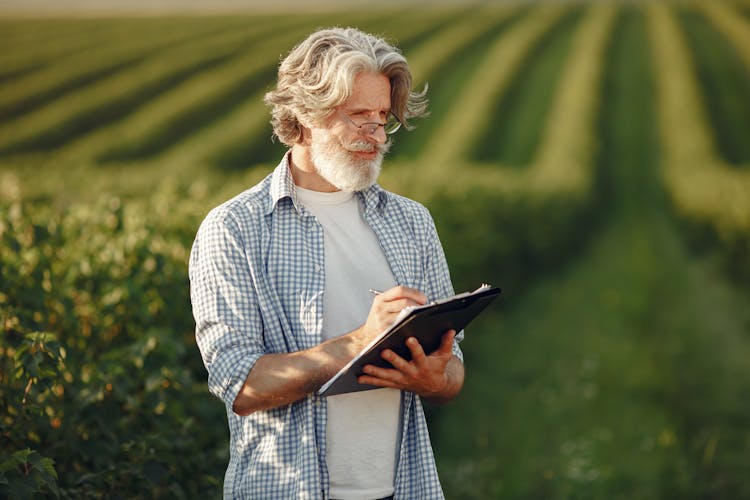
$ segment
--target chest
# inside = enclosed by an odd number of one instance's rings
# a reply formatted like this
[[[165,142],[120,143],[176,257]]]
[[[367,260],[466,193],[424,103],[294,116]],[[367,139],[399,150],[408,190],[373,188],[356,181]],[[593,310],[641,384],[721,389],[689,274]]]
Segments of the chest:
[[[314,216],[294,213],[275,213],[267,222],[264,232],[263,254],[260,271],[276,297],[283,314],[299,343],[299,348],[308,348],[320,343],[326,283],[326,266],[338,265],[329,247],[328,258],[326,252],[326,231]],[[369,236],[379,246],[396,283],[422,290],[425,285],[425,265],[423,252],[408,226],[391,221],[384,217],[365,217],[366,228],[360,227],[357,233],[347,234],[346,227],[340,228],[336,243],[342,246],[353,239]],[[347,248],[337,248],[337,254],[341,256],[347,252]],[[356,246],[350,250],[356,252]]]

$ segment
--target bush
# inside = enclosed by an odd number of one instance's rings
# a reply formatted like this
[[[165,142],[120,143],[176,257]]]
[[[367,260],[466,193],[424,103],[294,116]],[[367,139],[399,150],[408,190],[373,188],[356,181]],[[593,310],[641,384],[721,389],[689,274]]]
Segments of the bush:
[[[127,497],[142,493],[145,485],[156,496],[195,497],[217,492],[226,459],[226,428],[221,405],[211,399],[205,388],[205,372],[193,342],[187,274],[187,245],[176,236],[142,215],[128,215],[120,200],[115,198],[88,207],[78,206],[64,216],[26,203],[0,207],[0,319],[4,332],[0,341],[3,446],[0,458],[0,483],[3,493],[21,497],[41,493],[85,498],[112,491]]]

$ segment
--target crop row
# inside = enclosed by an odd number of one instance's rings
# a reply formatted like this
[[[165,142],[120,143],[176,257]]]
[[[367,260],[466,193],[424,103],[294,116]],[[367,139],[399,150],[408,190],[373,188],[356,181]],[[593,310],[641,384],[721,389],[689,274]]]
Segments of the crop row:
[[[235,60],[184,82],[160,98],[148,103],[122,121],[96,135],[85,138],[85,144],[71,147],[65,154],[72,158],[80,158],[82,150],[111,148],[100,160],[147,160],[154,164],[188,164],[245,167],[265,160],[278,161],[278,156],[266,154],[271,135],[267,111],[262,102],[263,93],[272,82],[279,54],[286,50],[305,33],[300,29],[255,45],[252,51],[244,54],[245,60]],[[438,16],[422,16],[418,19],[408,17],[399,22],[371,18],[366,23],[377,32],[388,24],[390,36],[396,36],[406,45],[438,28],[449,16],[442,14]]]
[[[491,117],[484,111],[491,102],[501,99],[521,64],[530,64],[524,57],[543,34],[566,12],[560,7],[539,8],[513,26],[488,49],[481,65],[470,78],[455,102],[455,108],[433,136],[422,160],[414,167],[400,163],[389,168],[387,177],[427,202],[433,211],[460,285],[469,286],[475,281],[489,278],[515,284],[523,278],[520,274],[560,258],[587,236],[582,221],[590,215],[595,203],[596,121],[605,49],[617,9],[609,5],[597,5],[587,9],[577,28],[559,80],[548,83],[555,87],[538,147],[530,164],[520,167],[498,164],[473,164],[464,160],[471,153],[467,148],[491,123]]]
[[[18,152],[48,149],[65,144],[73,138],[90,131],[108,121],[124,116],[134,107],[156,96],[193,75],[220,64],[236,55],[245,44],[251,44],[268,35],[269,27],[259,27],[254,30],[229,31],[206,40],[196,40],[170,48],[139,60],[137,64],[69,92],[47,105],[23,115],[17,119],[4,122],[0,127],[0,150]]]
[[[431,139],[445,121],[455,119],[452,115],[455,105],[465,88],[467,80],[476,72],[485,56],[487,47],[511,28],[528,14],[529,10],[516,7],[477,11],[473,18],[455,25],[442,36],[433,38],[407,54],[411,65],[415,68],[415,81],[429,85],[430,116],[426,119],[416,122],[416,128],[408,133],[398,134],[391,154],[391,159],[403,160],[408,159],[412,160],[422,158]]]
[[[732,124],[746,132],[750,126],[750,109],[747,105],[748,91],[750,91],[750,45],[750,17],[741,15],[741,6],[750,6],[747,1],[738,3],[694,4],[693,9],[697,14],[704,14],[706,19],[713,25],[712,31],[724,38],[722,45],[714,48],[718,54],[710,60],[732,58],[733,68],[722,75],[732,83],[719,90],[732,94],[727,99],[726,109],[733,104],[738,110],[733,118],[739,118],[739,122]],[[725,153],[717,149],[713,152],[718,156],[724,155],[722,161],[731,163],[735,170],[742,171],[750,164],[750,152],[747,148],[746,134],[742,135],[734,134],[737,138],[734,145],[744,146],[739,154],[735,151]],[[690,49],[696,46],[688,43],[688,62],[690,69],[702,76],[699,65],[705,73],[706,59],[702,54]],[[703,101],[709,108],[714,106],[712,101],[716,98],[714,89],[703,88]],[[721,131],[714,129],[713,139],[718,142],[722,137],[717,137]],[[685,39],[689,40],[689,33],[684,32]],[[734,158],[726,158],[727,154],[732,154]],[[716,76],[712,75],[715,81]]]
[[[174,30],[164,32],[164,27],[154,26],[147,30],[140,30],[138,38],[122,29],[109,34],[105,44],[97,45],[96,35],[91,39],[79,35],[74,46],[69,48],[72,54],[65,53],[66,43],[52,42],[48,46],[56,47],[61,54],[35,51],[30,54],[12,48],[17,61],[30,65],[39,65],[38,70],[30,71],[2,86],[0,97],[0,117],[8,119],[29,112],[75,89],[84,87],[89,83],[137,65],[142,60],[180,44],[192,44],[196,47],[218,31],[238,31],[231,24],[217,25],[209,23],[204,26],[179,26]],[[84,43],[88,44],[87,50],[80,50],[86,46],[78,47]]]
[[[452,102],[453,106],[446,114],[448,118],[441,123],[439,128],[431,135],[422,158],[427,165],[438,161],[448,163],[459,161],[471,154],[469,148],[473,136],[487,127],[492,118],[487,112],[487,104],[502,94],[513,76],[517,71],[533,41],[542,35],[563,12],[564,8],[539,8],[516,23],[482,51],[482,58],[478,67],[468,79],[464,81],[459,93]]]
[[[519,6],[460,11],[448,10],[427,15],[410,13],[397,17],[348,17],[368,29],[395,39],[413,62],[417,82],[428,81],[437,98],[427,133],[413,160],[394,159],[387,168],[383,179],[387,186],[426,202],[435,213],[460,285],[473,285],[479,268],[505,282],[513,281],[513,269],[527,269],[542,261],[553,261],[583,236],[580,222],[593,207],[594,148],[593,139],[604,45],[617,8],[544,6],[525,8]],[[191,177],[188,169],[211,165],[251,167],[254,163],[278,161],[279,147],[271,145],[267,111],[262,104],[262,94],[271,82],[278,54],[285,52],[308,25],[290,17],[284,30],[273,30],[274,35],[263,38],[264,29],[233,30],[176,45],[151,55],[134,66],[67,93],[54,102],[1,126],[0,146],[16,152],[59,146],[51,161],[68,174],[100,169],[115,173],[103,163],[118,162],[127,169],[116,179],[135,178],[118,184],[138,184],[141,174],[149,171]],[[529,135],[538,138],[528,165],[478,164],[471,161],[473,146],[496,130],[492,111],[507,97],[508,89],[528,84],[544,97]],[[539,61],[558,58],[563,62],[553,75],[527,70]],[[254,40],[251,50],[239,50],[237,46]],[[475,251],[462,251],[467,241]]]
[[[0,82],[19,78],[51,64],[63,64],[66,58],[76,57],[83,53],[117,43],[126,38],[131,38],[133,33],[133,20],[82,20],[63,22],[57,19],[27,20],[20,22],[18,20],[4,19],[0,21],[0,48],[3,52],[3,65],[0,69]],[[157,30],[164,31],[164,22],[152,23]],[[182,31],[182,24],[167,26],[173,31]],[[197,26],[184,25],[185,30],[197,29]],[[149,38],[147,30],[143,34],[145,38]]]
[[[497,163],[505,165],[522,167],[529,164],[542,139],[544,124],[556,87],[549,82],[559,82],[561,74],[569,54],[571,41],[582,17],[583,8],[569,9],[540,37],[534,43],[520,68],[513,76],[512,81],[500,98],[484,112],[493,118],[481,134],[477,135],[472,142],[469,159],[481,163]]]
[[[744,62],[730,40],[705,16],[696,8],[686,8],[675,10],[686,40],[689,51],[694,62],[696,80],[703,94],[708,118],[714,135],[717,151],[724,160],[733,165],[739,165],[750,158],[750,142],[746,141],[747,132],[750,127],[750,109],[744,102],[750,93],[750,81]]]
[[[718,152],[702,97],[695,75],[694,62],[674,14],[664,6],[654,5],[648,9],[651,44],[656,77],[662,147],[664,152],[663,167],[665,184],[677,213],[692,226],[711,233],[721,244],[735,269],[750,276],[747,256],[750,249],[750,168],[730,166]]]
[[[247,30],[229,30],[205,39],[192,40],[152,54],[127,68],[66,93],[48,104],[0,125],[0,151],[8,155],[63,147],[64,156],[72,157],[78,162],[90,160],[132,160],[150,156],[179,142],[195,131],[230,113],[233,108],[249,98],[258,99],[258,92],[271,82],[279,54],[285,51],[311,27],[329,21],[326,16],[289,16],[274,24],[255,23]],[[445,13],[422,15],[412,12],[398,20],[391,20],[385,15],[359,14],[339,15],[338,20],[350,24],[368,24],[378,31],[389,25],[392,33],[414,37],[451,18]],[[60,88],[50,84],[60,94]],[[120,59],[119,65],[127,65]]]
[[[259,164],[266,168],[277,161],[282,147],[271,143],[267,110],[262,103],[262,95],[271,83],[278,56],[316,24],[356,24],[395,40],[407,54],[415,70],[416,82],[430,82],[433,114],[412,133],[399,136],[383,177],[385,185],[426,202],[434,211],[456,259],[459,276],[482,261],[494,270],[498,250],[507,249],[507,262],[545,262],[582,238],[581,222],[595,205],[596,121],[604,52],[617,6],[515,6],[366,13],[316,17],[286,16],[267,22],[214,21],[192,37],[183,28],[167,32],[156,49],[149,48],[157,37],[149,29],[129,43],[120,33],[114,46],[76,52],[82,36],[66,31],[63,40],[80,65],[80,75],[54,60],[23,77],[0,80],[0,89],[15,89],[31,109],[0,124],[0,154],[35,162],[32,152],[51,151],[43,161],[67,172],[99,169],[111,173],[110,163],[139,174],[150,171],[178,175],[213,166],[242,169]],[[747,19],[729,14],[726,5],[705,6],[706,16],[718,24],[746,56]],[[460,221],[481,219],[484,230],[499,235],[485,239]],[[459,241],[471,241],[481,258],[460,252]],[[25,38],[20,29],[0,41],[5,47]],[[34,75],[48,75],[35,86],[21,85]],[[707,127],[707,117],[700,115],[696,128]],[[86,82],[79,88],[70,87],[74,81]],[[6,97],[11,115],[13,99]],[[45,40],[55,40],[54,30]],[[493,271],[500,277],[507,269]]]
[[[269,113],[263,102],[263,94],[273,84],[277,57],[271,60],[266,60],[262,70],[264,77],[258,80],[259,84],[254,89],[246,88],[241,98],[213,121],[202,121],[194,131],[169,147],[162,150],[159,155],[149,160],[154,163],[183,165],[188,164],[202,166],[209,165],[224,169],[246,168],[259,164],[274,164],[279,161],[283,146],[271,142],[271,128],[269,122]],[[408,17],[400,22],[388,21],[370,21],[366,24],[373,30],[378,32],[387,26],[390,37],[398,38],[400,46],[408,48],[411,44],[418,44],[421,40],[432,37],[450,17],[443,14],[421,17],[416,19]],[[271,53],[280,54],[287,50],[290,44],[280,45]]]
[[[700,3],[700,9],[728,38],[743,61],[746,67],[750,68],[750,20],[747,16],[743,16],[730,6],[724,3]]]
[[[149,157],[159,150],[168,148],[188,135],[194,128],[203,126],[228,111],[234,103],[245,95],[251,95],[270,78],[275,58],[270,48],[279,43],[290,43],[297,34],[282,31],[280,36],[269,37],[255,42],[253,51],[244,51],[222,63],[183,80],[155,99],[150,100],[123,119],[108,127],[104,127],[86,136],[67,147],[64,153],[72,157],[92,156],[98,162],[133,160]]]

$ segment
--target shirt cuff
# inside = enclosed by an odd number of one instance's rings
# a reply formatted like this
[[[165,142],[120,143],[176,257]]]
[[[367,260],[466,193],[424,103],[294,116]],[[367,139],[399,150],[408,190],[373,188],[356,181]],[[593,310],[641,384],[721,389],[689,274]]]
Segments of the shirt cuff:
[[[210,384],[212,392],[221,399],[222,399],[229,410],[233,408],[234,402],[244,385],[251,370],[262,354],[258,353],[243,355],[238,362],[236,358],[224,364],[227,368],[224,370],[216,370],[216,363],[214,369],[215,376],[211,377]],[[216,360],[220,365],[222,360]]]
[[[459,346],[459,342],[463,340],[464,333],[462,329],[461,331],[457,333],[456,337],[454,338],[453,347],[452,351],[455,356],[463,363],[464,360],[462,351]]]

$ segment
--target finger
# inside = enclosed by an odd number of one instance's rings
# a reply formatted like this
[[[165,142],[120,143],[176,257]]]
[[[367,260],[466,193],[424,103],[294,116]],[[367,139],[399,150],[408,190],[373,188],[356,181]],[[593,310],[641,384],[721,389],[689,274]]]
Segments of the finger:
[[[385,379],[364,375],[358,377],[357,381],[361,384],[370,385],[385,388],[402,388],[397,382],[387,379]]]
[[[366,383],[374,385],[381,385],[386,382],[390,384],[397,384],[402,383],[404,379],[404,375],[396,369],[384,368],[373,365],[365,365],[363,368],[363,374],[357,379],[364,381],[360,383]],[[379,381],[379,384],[374,384],[373,381]]]
[[[363,375],[375,377],[385,379],[392,379],[396,378],[401,374],[397,369],[379,367],[375,365],[368,364],[363,367]]]
[[[453,350],[453,345],[456,333],[456,330],[449,330],[442,336],[441,344],[438,350],[438,353],[444,355],[448,354],[452,354]]]
[[[382,301],[378,304],[376,304],[376,309],[382,313],[391,314],[397,314],[407,307],[420,305],[420,304],[411,299],[405,298],[398,298],[393,300],[387,301]]]
[[[385,303],[384,306],[389,312],[399,312],[406,307],[412,306],[419,305],[418,303],[410,299],[405,298],[401,298]]]
[[[410,351],[411,352],[412,360],[416,365],[421,365],[424,361],[426,359],[426,355],[421,345],[417,339],[413,337],[409,337],[406,341],[406,344]]]
[[[401,299],[408,299],[420,305],[427,303],[427,298],[421,291],[411,288],[403,286],[397,286],[388,290],[377,296],[385,301],[391,301]]]
[[[413,374],[417,369],[414,364],[410,363],[390,349],[386,349],[381,353],[381,357],[390,363],[394,368],[400,372],[408,374]]]

